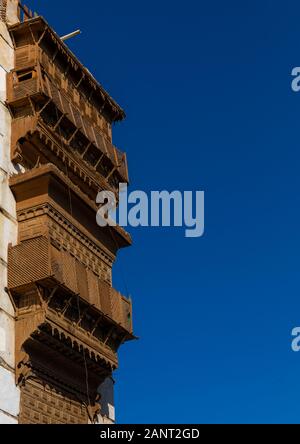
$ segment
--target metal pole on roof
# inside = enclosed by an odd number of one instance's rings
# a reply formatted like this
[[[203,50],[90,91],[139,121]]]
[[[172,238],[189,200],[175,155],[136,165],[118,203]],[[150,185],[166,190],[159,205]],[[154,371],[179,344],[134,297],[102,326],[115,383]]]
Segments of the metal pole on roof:
[[[60,39],[63,41],[65,41],[71,38],[81,34],[81,30],[77,30],[71,33],[61,37]]]

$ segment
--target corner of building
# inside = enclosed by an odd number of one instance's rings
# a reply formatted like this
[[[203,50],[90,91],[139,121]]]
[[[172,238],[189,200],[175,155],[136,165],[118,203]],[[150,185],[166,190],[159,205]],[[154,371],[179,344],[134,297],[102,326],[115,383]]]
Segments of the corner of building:
[[[9,187],[9,177],[13,169],[10,159],[11,117],[5,103],[6,99],[6,75],[14,66],[14,51],[12,42],[7,27],[7,23],[13,23],[17,21],[17,7],[18,1],[14,0],[1,0],[0,5],[1,14],[0,21],[0,424],[16,424],[18,421],[20,398],[20,393],[15,383],[15,355],[14,351],[15,345],[15,331],[14,308],[6,291],[7,281],[7,252],[9,243],[16,243],[17,237],[16,206],[14,198]]]

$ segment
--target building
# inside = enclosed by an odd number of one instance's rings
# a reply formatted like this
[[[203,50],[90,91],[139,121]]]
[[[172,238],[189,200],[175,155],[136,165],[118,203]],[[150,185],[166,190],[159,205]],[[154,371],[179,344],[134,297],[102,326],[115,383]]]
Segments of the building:
[[[114,423],[113,388],[112,374],[118,365],[117,352],[120,345],[133,338],[131,301],[112,288],[112,267],[118,250],[131,244],[130,236],[120,227],[99,227],[96,223],[96,195],[101,190],[117,191],[120,182],[128,182],[126,155],[112,145],[112,124],[125,118],[124,112],[73,54],[43,18],[33,14],[16,0],[0,0],[0,272],[0,423]]]

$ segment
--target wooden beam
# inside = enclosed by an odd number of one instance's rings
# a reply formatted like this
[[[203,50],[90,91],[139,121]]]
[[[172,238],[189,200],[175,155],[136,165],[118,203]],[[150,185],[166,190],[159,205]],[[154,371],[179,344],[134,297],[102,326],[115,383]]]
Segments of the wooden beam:
[[[102,315],[100,316],[99,316],[91,332],[90,331],[91,335],[95,335],[94,334],[99,324],[103,317]]]
[[[82,154],[81,155],[82,159],[88,151],[89,149],[93,144],[94,143],[90,142],[89,143]]]
[[[60,49],[57,49],[54,54],[52,58],[52,62],[54,62],[58,54],[59,50]]]
[[[59,119],[55,125],[53,129],[55,130],[53,131],[55,131],[65,116],[64,112],[61,117]]]
[[[24,14],[24,21],[27,21],[30,17],[30,15],[29,8],[26,5],[22,6],[22,7]]]
[[[38,44],[40,44],[46,33],[46,29],[47,31],[46,27],[38,41]]]
[[[98,167],[104,156],[104,153],[102,153],[99,159],[95,165],[94,168],[96,169]]]
[[[76,128],[76,129],[70,138],[67,142],[68,142],[69,145],[71,142],[79,131],[82,129],[80,128]]]
[[[31,24],[29,24],[29,27],[32,38],[34,43],[38,43],[37,42],[34,36],[32,29]]]
[[[38,112],[38,116],[39,115],[45,110],[52,100],[50,97],[45,104],[43,106]]]
[[[47,301],[48,307],[55,294],[58,288],[58,286],[57,286],[53,288],[51,292],[49,297],[48,297]]]
[[[70,65],[70,64],[68,64],[66,70],[64,71],[64,75],[66,78],[68,71],[69,73]]]
[[[11,106],[8,102],[6,102],[6,106],[10,114],[11,118],[14,118],[14,116]]]
[[[108,175],[106,178],[107,182],[111,176],[112,176],[115,171],[117,171],[120,166],[118,165],[116,165]]]
[[[14,36],[14,33],[12,32],[10,33],[13,44],[14,49],[16,49],[16,44]]]
[[[82,82],[85,76],[85,74],[83,73],[81,78],[78,83],[77,82],[76,88],[78,88]]]
[[[76,326],[79,326],[83,319],[84,319],[85,315],[88,311],[90,308],[90,306],[87,306],[83,311],[81,314],[79,319],[77,323],[76,322]]]
[[[75,296],[73,294],[69,299],[67,303],[63,309],[60,313],[64,316],[67,310],[70,306],[72,301]]]
[[[44,300],[40,289],[38,284],[36,282],[35,286],[40,300],[41,305],[45,304],[44,303]]]
[[[115,327],[113,326],[112,326],[107,335],[104,341],[104,345],[106,345],[111,336],[113,332]]]
[[[31,97],[28,95],[28,99],[30,103],[31,108],[33,112],[34,115],[35,113],[35,108]]]

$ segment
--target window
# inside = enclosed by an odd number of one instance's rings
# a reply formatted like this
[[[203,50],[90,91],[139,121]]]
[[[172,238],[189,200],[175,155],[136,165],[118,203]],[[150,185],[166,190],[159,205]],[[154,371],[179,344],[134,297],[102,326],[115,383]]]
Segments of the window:
[[[22,71],[17,72],[17,78],[19,83],[28,80],[30,80],[36,77],[36,71],[31,69],[30,70]]]

